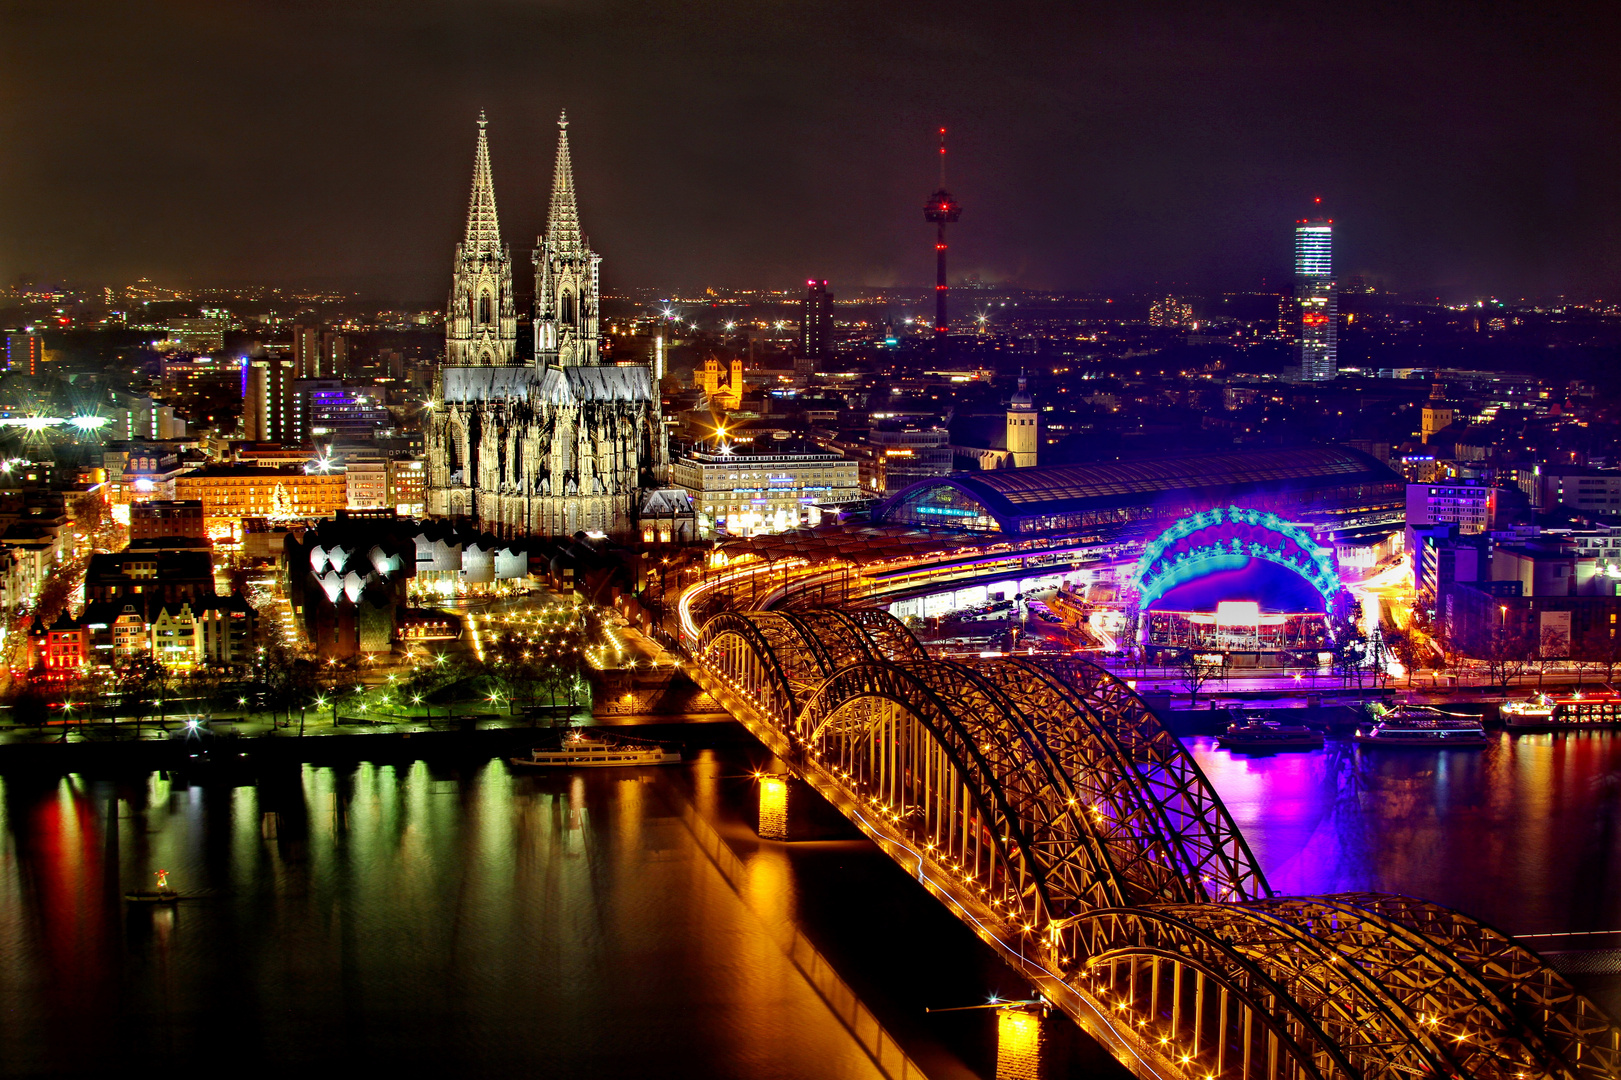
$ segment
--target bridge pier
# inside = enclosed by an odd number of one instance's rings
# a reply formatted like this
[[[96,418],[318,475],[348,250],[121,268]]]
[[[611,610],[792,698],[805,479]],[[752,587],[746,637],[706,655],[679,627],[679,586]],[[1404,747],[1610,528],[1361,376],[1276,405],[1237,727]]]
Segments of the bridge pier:
[[[755,774],[755,832],[761,839],[786,842],[852,838],[862,835],[804,779],[790,772],[780,761],[774,759],[769,767]]]

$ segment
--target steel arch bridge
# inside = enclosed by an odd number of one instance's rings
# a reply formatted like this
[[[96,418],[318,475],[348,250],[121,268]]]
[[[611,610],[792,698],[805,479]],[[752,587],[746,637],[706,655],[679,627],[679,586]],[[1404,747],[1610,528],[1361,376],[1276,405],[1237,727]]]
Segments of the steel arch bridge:
[[[1135,693],[1103,669],[1078,660],[932,660],[899,621],[879,610],[721,613],[705,623],[694,648],[698,679],[768,746],[1138,1075],[1193,1080],[1407,1080],[1428,1076],[1504,1080],[1616,1078],[1621,1063],[1621,1031],[1542,960],[1496,930],[1442,906],[1390,894],[1276,897],[1239,831],[1197,765]]]

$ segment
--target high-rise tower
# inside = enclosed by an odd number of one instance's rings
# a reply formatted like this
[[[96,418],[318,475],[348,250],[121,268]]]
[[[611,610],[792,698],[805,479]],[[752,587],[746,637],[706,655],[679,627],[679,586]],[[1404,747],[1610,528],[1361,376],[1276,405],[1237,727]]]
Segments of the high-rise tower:
[[[1335,379],[1337,372],[1337,295],[1332,268],[1332,220],[1319,218],[1299,221],[1295,231],[1296,299],[1300,312],[1299,336],[1300,374],[1302,381],[1323,381]]]
[[[480,113],[475,163],[465,236],[456,248],[454,270],[446,316],[446,366],[502,366],[514,363],[517,329],[509,249],[501,244],[484,114]]]
[[[833,294],[828,290],[826,280],[818,281],[813,279],[807,281],[807,292],[803,304],[800,332],[799,357],[811,361],[827,360],[831,358]]]
[[[559,133],[547,233],[538,239],[534,257],[536,277],[534,322],[536,367],[568,367],[599,363],[598,337],[600,257],[590,250],[579,223],[567,132],[566,112],[558,120]]]
[[[924,209],[926,221],[937,224],[936,252],[937,256],[936,312],[934,331],[935,340],[943,349],[949,329],[947,314],[947,261],[946,224],[956,222],[960,216],[961,208],[945,187],[946,128],[939,128],[940,187],[930,198]]]

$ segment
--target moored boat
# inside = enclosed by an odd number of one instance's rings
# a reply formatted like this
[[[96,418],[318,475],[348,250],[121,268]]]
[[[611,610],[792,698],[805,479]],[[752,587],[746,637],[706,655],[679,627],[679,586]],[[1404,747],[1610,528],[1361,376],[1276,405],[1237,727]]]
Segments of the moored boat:
[[[1229,750],[1250,751],[1268,751],[1322,748],[1324,741],[1322,733],[1302,725],[1288,725],[1277,722],[1251,719],[1243,722],[1232,724],[1216,741],[1218,746]]]
[[[1602,691],[1576,690],[1550,694],[1537,693],[1524,702],[1505,702],[1499,709],[1506,728],[1517,730],[1550,730],[1571,727],[1621,726],[1621,695],[1610,688]]]
[[[157,903],[161,904],[178,902],[180,894],[168,885],[169,870],[158,870],[153,873],[157,879],[156,888],[151,890],[136,890],[125,893],[125,900],[134,903]]]
[[[1420,707],[1409,706],[1383,712],[1369,730],[1358,729],[1353,739],[1363,745],[1398,747],[1468,748],[1485,746],[1488,740],[1480,718]]]
[[[682,760],[680,752],[655,743],[623,737],[589,736],[579,733],[574,733],[565,738],[557,750],[534,749],[528,758],[513,757],[508,760],[515,766],[550,768],[617,767],[676,764]]]

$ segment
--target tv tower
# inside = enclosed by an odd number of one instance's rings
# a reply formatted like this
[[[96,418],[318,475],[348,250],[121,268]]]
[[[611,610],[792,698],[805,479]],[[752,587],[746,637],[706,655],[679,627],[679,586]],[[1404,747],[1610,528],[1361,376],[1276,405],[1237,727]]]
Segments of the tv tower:
[[[946,224],[959,220],[961,208],[945,187],[946,130],[943,126],[939,131],[940,187],[930,198],[924,209],[926,220],[937,225],[936,251],[937,255],[936,314],[934,330],[935,340],[940,348],[944,349],[948,333],[946,263],[947,259]]]

